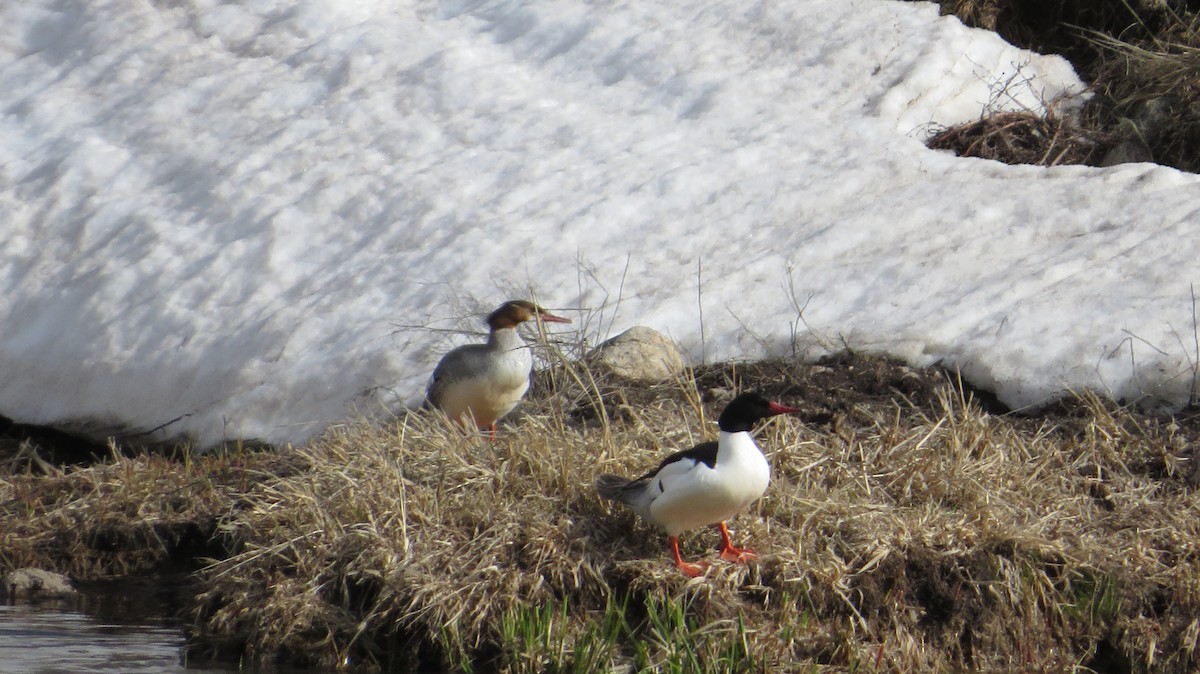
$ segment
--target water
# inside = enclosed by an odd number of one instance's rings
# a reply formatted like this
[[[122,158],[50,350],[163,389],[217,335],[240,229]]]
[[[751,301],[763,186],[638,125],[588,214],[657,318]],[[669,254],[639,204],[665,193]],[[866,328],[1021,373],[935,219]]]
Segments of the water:
[[[103,672],[120,672],[124,674],[228,674],[237,668],[185,668],[181,660],[184,637],[175,614],[177,589],[170,586],[123,583],[90,588],[75,601],[31,604],[0,605],[0,674],[65,674]]]

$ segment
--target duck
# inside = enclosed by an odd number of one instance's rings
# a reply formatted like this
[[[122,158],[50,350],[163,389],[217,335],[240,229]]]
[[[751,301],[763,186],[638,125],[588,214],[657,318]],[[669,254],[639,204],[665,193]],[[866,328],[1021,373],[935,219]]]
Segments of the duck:
[[[522,300],[510,300],[503,304],[485,318],[490,332],[486,343],[459,346],[445,354],[432,372],[426,391],[427,404],[441,410],[451,419],[488,432],[491,439],[495,439],[496,423],[515,408],[529,388],[532,359],[530,350],[517,331],[518,325],[531,320],[553,323],[571,323],[570,319],[554,315],[533,302]]]
[[[726,522],[765,494],[770,478],[770,465],[750,434],[754,424],[762,419],[782,414],[797,413],[799,409],[779,404],[753,391],[737,396],[727,404],[718,418],[719,438],[666,456],[657,467],[634,479],[611,474],[600,474],[595,481],[596,490],[602,498],[629,506],[642,519],[664,531],[668,535],[675,566],[685,574],[693,578],[704,574],[708,567],[707,562],[684,562],[679,551],[679,535],[686,531],[715,524],[722,537],[720,557],[728,562],[745,563],[758,558],[752,550],[734,546]]]

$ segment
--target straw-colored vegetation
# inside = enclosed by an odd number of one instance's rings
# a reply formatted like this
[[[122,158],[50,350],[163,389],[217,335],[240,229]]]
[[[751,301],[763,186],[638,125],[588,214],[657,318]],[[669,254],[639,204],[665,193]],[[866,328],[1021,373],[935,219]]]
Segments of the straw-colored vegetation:
[[[73,462],[60,461],[51,450],[27,439],[20,441],[0,440],[0,572],[29,566],[55,570],[78,579],[90,580],[195,569],[197,557],[221,552],[213,543],[216,523],[256,481],[286,474],[298,459],[274,453],[232,453],[210,456],[173,458],[148,451],[125,457],[112,447],[96,458],[73,457]]]
[[[215,558],[197,574],[188,659],[313,663],[365,670],[776,672],[949,672],[953,671],[1190,672],[1200,663],[1200,498],[1189,482],[1200,425],[1191,417],[1147,418],[1086,395],[1035,418],[998,415],[949,375],[847,354],[813,365],[778,362],[711,367],[679,382],[650,387],[597,382],[587,372],[562,368],[541,376],[523,415],[505,424],[496,443],[464,432],[427,413],[385,423],[340,425],[309,446],[279,453],[251,452],[177,460],[144,453],[72,468],[37,467],[27,446],[0,477],[0,562],[6,567],[34,563],[83,576],[168,569],[191,553]],[[712,561],[708,576],[692,581],[673,568],[664,536],[594,496],[592,481],[598,472],[638,473],[656,464],[662,454],[714,436],[712,420],[733,391],[751,388],[805,411],[764,423],[757,436],[775,469],[765,499],[731,523],[737,539],[758,551],[761,561],[742,567],[717,560],[715,529],[684,535],[684,556]],[[179,545],[180,530],[193,530],[194,545]]]
[[[607,402],[581,413],[569,396],[546,393],[494,443],[463,434],[435,417],[413,415],[385,426],[344,425],[299,452],[311,468],[251,490],[242,509],[222,525],[235,553],[205,570],[195,615],[194,653],[387,668],[438,667],[511,671],[1053,671],[1192,671],[1200,654],[1200,502],[1179,472],[1189,469],[1182,426],[1122,413],[1090,397],[1053,422],[988,415],[948,378],[876,360],[847,359],[825,368],[763,363],[749,371],[726,369],[655,391],[598,388]],[[732,388],[752,384],[807,412],[764,425],[758,436],[775,469],[767,498],[732,524],[763,558],[748,567],[715,562],[707,577],[691,582],[670,565],[664,536],[598,500],[590,487],[597,472],[641,472],[666,452],[712,436],[711,421]],[[714,558],[714,530],[686,536],[686,556]],[[826,380],[847,388],[805,397]]]

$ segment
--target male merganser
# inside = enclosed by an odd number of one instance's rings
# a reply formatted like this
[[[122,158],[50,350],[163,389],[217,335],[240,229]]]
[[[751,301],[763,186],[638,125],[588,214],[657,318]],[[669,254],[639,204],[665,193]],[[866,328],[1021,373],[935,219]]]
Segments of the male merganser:
[[[676,566],[689,576],[695,577],[703,574],[708,564],[683,562],[679,551],[678,535],[687,530],[716,523],[722,537],[721,559],[741,563],[758,558],[750,549],[733,547],[726,522],[764,494],[770,479],[769,464],[749,433],[753,424],[762,418],[801,411],[775,403],[756,393],[746,393],[736,397],[725,407],[718,420],[720,433],[718,442],[706,442],[667,456],[657,468],[634,480],[608,474],[596,477],[596,487],[600,497],[628,504],[642,518],[664,530],[669,537]]]
[[[437,365],[427,386],[427,399],[430,404],[444,411],[449,418],[489,431],[494,439],[496,422],[515,408],[529,387],[532,359],[530,351],[517,331],[518,324],[536,319],[546,322],[570,323],[569,319],[553,315],[530,301],[513,300],[505,303],[485,319],[491,331],[486,344],[473,344],[457,347],[446,354]]]

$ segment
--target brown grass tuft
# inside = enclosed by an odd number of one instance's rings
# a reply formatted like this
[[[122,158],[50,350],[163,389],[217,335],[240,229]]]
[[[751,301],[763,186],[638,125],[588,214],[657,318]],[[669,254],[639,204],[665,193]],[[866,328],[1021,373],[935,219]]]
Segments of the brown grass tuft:
[[[1071,119],[1050,112],[1043,116],[1026,111],[990,113],[975,121],[947,128],[935,133],[926,143],[930,148],[953,151],[956,155],[995,160],[1011,164],[1028,164],[1046,166],[1074,164],[1099,165],[1114,144],[1112,135],[1087,129]]]
[[[1092,34],[1092,40],[1105,55],[1097,74],[1096,87],[1100,94],[1097,115],[1127,130],[1126,134],[1141,144],[1155,161],[1193,172],[1200,170],[1200,29],[1200,18],[1194,18],[1192,24],[1172,30],[1172,34],[1149,40],[1131,41],[1101,34]]]
[[[0,473],[0,570],[30,566],[52,569],[83,581],[140,574],[189,571],[195,567],[195,556],[221,553],[212,538],[218,521],[252,484],[294,467],[295,459],[275,453],[222,454],[178,460],[148,452],[126,458],[113,449],[108,458],[92,464],[58,466],[40,458],[38,448],[26,442],[13,457],[0,461],[4,468]]]
[[[822,365],[760,364],[757,369],[787,375],[752,380],[745,364],[710,369],[647,402],[595,383],[587,417],[572,417],[581,394],[544,393],[493,442],[463,434],[436,417],[409,415],[384,428],[353,424],[333,429],[320,441],[298,451],[310,469],[260,485],[222,527],[237,553],[204,571],[191,642],[195,653],[372,668],[485,666],[507,671],[679,668],[694,671],[1044,671],[1111,670],[1183,672],[1195,669],[1200,599],[1200,502],[1179,475],[1197,425],[1140,417],[1085,396],[1061,422],[990,415],[949,377],[874,359],[845,358]],[[767,389],[791,404],[817,380],[835,392],[812,400],[804,419],[774,419],[757,434],[775,469],[768,496],[731,525],[763,558],[747,568],[714,560],[717,536],[711,529],[685,535],[685,555],[714,561],[708,577],[691,581],[671,567],[664,538],[629,513],[599,502],[590,485],[597,472],[632,473],[647,469],[664,453],[713,436],[711,423],[734,382]]]

